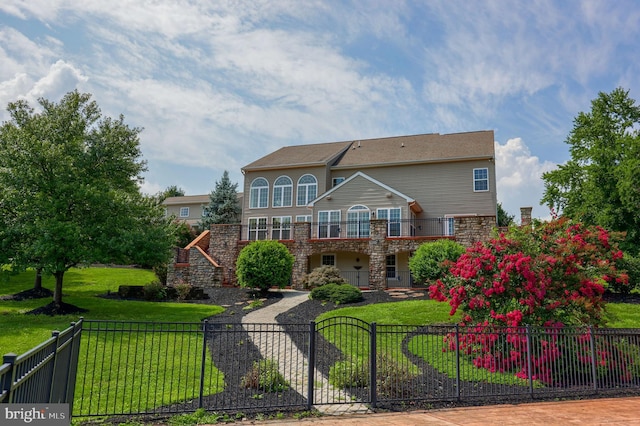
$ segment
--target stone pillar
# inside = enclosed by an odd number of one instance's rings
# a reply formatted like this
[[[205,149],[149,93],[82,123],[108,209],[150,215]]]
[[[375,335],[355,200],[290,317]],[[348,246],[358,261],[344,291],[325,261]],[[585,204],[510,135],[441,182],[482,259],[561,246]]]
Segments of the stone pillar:
[[[490,239],[492,230],[496,227],[496,216],[457,216],[454,220],[454,229],[455,241],[468,248],[478,242],[485,242]]]
[[[209,256],[221,266],[222,270],[222,284],[226,286],[233,286],[237,285],[237,280],[235,272],[236,264],[236,260],[240,250],[239,244],[242,225],[238,224],[213,224],[210,229],[211,233],[209,248]]]
[[[387,287],[386,278],[386,265],[387,243],[386,239],[387,235],[387,219],[372,219],[370,222],[370,232],[369,251],[370,255],[369,264],[369,286],[374,289],[378,290],[382,290]]]
[[[532,207],[522,207],[520,208],[521,216],[521,226],[526,226],[531,225],[532,221]]]
[[[292,274],[292,288],[299,289],[303,289],[302,280],[308,272],[309,256],[311,255],[312,249],[309,243],[311,232],[311,223],[293,223],[293,246],[289,249],[295,257]]]

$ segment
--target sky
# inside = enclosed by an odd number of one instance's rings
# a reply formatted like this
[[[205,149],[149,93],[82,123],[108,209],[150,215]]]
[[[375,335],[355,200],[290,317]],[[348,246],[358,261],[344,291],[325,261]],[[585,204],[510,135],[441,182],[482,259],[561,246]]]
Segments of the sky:
[[[541,175],[570,159],[566,142],[577,113],[590,111],[592,99],[619,86],[629,91],[630,98],[640,98],[640,2],[633,0],[558,1],[473,0],[412,1],[392,0],[246,0],[1,0],[0,9],[0,121],[8,120],[7,103],[23,98],[36,108],[39,97],[58,102],[64,94],[75,89],[92,94],[105,116],[124,116],[127,125],[141,128],[141,151],[148,168],[141,190],[151,195],[174,184],[190,195],[208,194],[228,169],[231,181],[243,185],[242,167],[283,146],[429,133],[454,133],[493,129],[495,137],[498,202],[519,220],[521,206],[533,206],[533,217],[549,218],[549,209],[539,203],[545,188]]]

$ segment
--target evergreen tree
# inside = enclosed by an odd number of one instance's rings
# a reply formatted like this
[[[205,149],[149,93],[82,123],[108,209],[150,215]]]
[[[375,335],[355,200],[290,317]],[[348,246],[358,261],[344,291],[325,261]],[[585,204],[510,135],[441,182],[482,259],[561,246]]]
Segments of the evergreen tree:
[[[501,203],[497,203],[497,226],[503,227],[507,227],[515,223],[515,216],[508,213],[503,207]]]
[[[203,230],[207,229],[213,224],[234,224],[240,221],[241,208],[237,196],[237,183],[231,183],[227,169],[225,170],[221,179],[215,183],[215,188],[210,194],[210,201],[204,210],[203,217],[199,224]]]

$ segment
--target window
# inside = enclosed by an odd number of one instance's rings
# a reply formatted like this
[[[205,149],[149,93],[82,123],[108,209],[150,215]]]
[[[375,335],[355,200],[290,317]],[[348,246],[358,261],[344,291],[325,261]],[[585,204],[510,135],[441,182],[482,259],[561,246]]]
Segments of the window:
[[[249,240],[263,240],[267,239],[268,234],[267,227],[267,217],[260,217],[258,218],[249,218],[248,222],[249,234]]]
[[[291,216],[285,216],[283,217],[272,217],[272,240],[286,240],[291,239]]]
[[[318,212],[318,238],[338,238],[340,235],[340,210],[335,210],[333,211],[322,211]]]
[[[386,258],[386,276],[389,280],[389,278],[395,279],[397,277],[396,272],[396,256],[394,255],[387,255]]]
[[[190,211],[189,207],[181,207],[180,210],[180,217],[185,218],[185,217],[189,217]]]
[[[292,197],[293,185],[292,181],[289,177],[285,176],[281,176],[276,180],[274,184],[273,197],[273,207],[288,207],[292,206]]]
[[[268,196],[269,188],[267,180],[263,178],[257,178],[251,183],[250,192],[250,208],[268,208]]]
[[[312,221],[312,216],[310,215],[297,215],[296,218],[296,222],[304,222],[311,223]]]
[[[368,238],[370,235],[370,210],[365,206],[357,205],[350,208],[347,213],[347,238]]]
[[[387,219],[387,235],[390,237],[397,237],[401,235],[401,228],[400,224],[401,212],[401,208],[381,208],[377,210],[377,219]]]
[[[334,187],[338,185],[344,181],[346,179],[343,177],[337,177],[332,179],[332,187]]]
[[[302,176],[298,181],[297,188],[297,205],[302,206],[306,205],[315,199],[317,195],[317,183],[316,178],[312,175],[307,175]]]
[[[321,257],[321,265],[324,266],[334,266],[336,265],[336,261],[335,256],[334,254],[323,254]]]
[[[488,191],[489,189],[488,172],[488,168],[481,168],[477,169],[473,169],[474,192],[479,192]]]

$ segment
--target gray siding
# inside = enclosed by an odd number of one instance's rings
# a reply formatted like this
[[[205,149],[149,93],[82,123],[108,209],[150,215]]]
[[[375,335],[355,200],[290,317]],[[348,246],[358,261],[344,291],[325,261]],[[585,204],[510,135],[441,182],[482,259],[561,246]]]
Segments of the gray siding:
[[[318,194],[321,194],[327,190],[327,175],[329,174],[326,167],[310,167],[308,168],[298,168],[262,171],[254,172],[247,172],[244,179],[244,195],[242,205],[242,223],[246,224],[249,217],[266,217],[270,218],[276,216],[291,216],[294,223],[296,215],[312,215],[312,211],[305,206],[297,206],[297,183],[299,178],[306,174],[311,174],[316,177],[318,185]],[[292,206],[288,207],[273,207],[273,186],[275,182],[280,176],[288,176],[293,182]],[[250,208],[250,199],[251,195],[250,188],[252,182],[259,177],[265,178],[269,183],[269,200],[267,208]]]
[[[409,218],[408,207],[407,201],[399,196],[388,191],[384,188],[360,176],[359,176],[331,193],[331,199],[323,198],[317,201],[314,207],[314,221],[317,221],[317,212],[327,210],[341,210],[341,220],[346,222],[346,214],[348,209],[355,205],[363,205],[373,212],[378,208],[391,208],[400,207],[402,212],[402,218]]]
[[[496,192],[495,163],[484,160],[471,161],[399,166],[332,170],[332,176],[349,176],[356,172],[360,171],[392,188],[416,200],[425,211],[418,218],[433,218],[453,214],[495,215],[497,200]],[[473,172],[474,168],[487,168],[489,173],[489,191],[483,192],[473,192]]]

